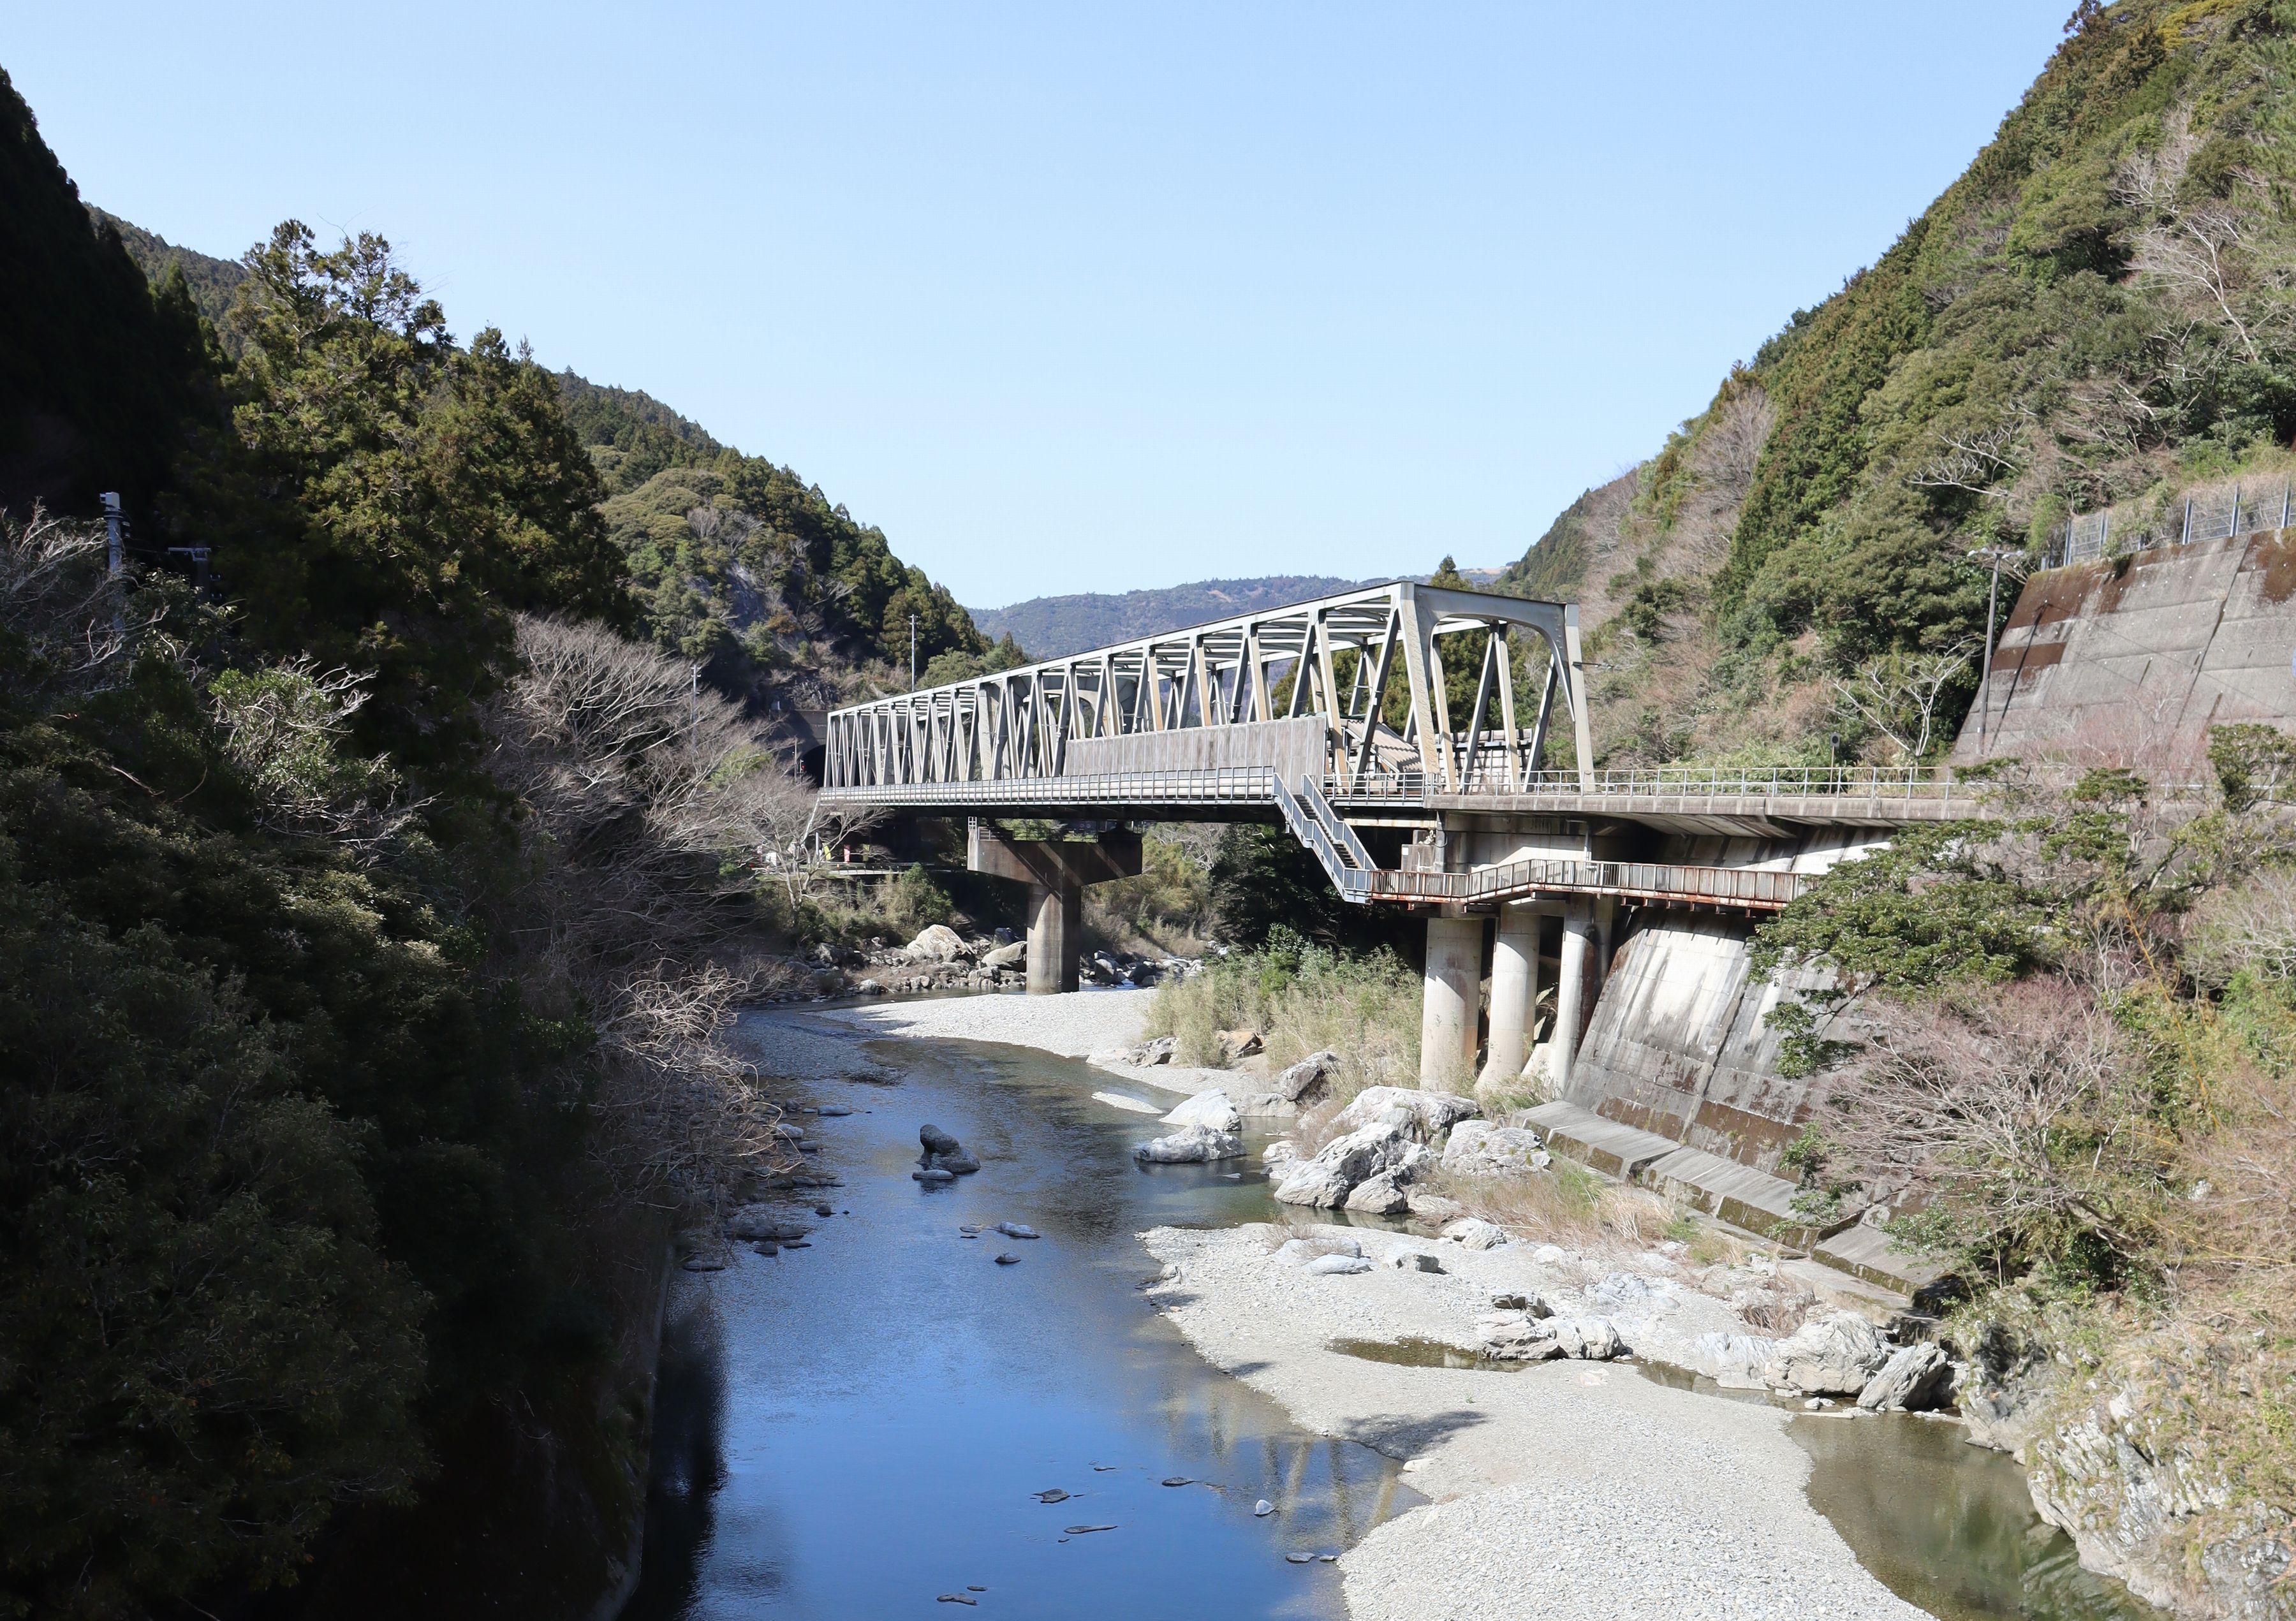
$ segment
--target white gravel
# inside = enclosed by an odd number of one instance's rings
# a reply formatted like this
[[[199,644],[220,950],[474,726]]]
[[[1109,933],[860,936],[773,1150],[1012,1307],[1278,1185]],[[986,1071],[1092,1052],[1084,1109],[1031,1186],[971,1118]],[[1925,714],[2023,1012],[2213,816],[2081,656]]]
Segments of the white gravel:
[[[1599,1311],[1578,1264],[1537,1265],[1524,1244],[1478,1254],[1452,1244],[1358,1230],[1367,1257],[1403,1245],[1436,1251],[1447,1272],[1436,1275],[1383,1265],[1357,1275],[1313,1276],[1271,1256],[1282,1228],[1254,1226],[1211,1232],[1154,1229],[1143,1239],[1168,1271],[1152,1294],[1166,1314],[1210,1360],[1278,1399],[1304,1428],[1360,1441],[1406,1461],[1406,1480],[1433,1502],[1381,1526],[1341,1560],[1352,1621],[1496,1621],[1543,1617],[1737,1621],[1741,1617],[1912,1621],[1924,1614],[1888,1592],[1804,1497],[1808,1457],[1784,1432],[1785,1412],[1662,1387],[1620,1365],[1555,1361],[1515,1372],[1420,1368],[1374,1363],[1329,1350],[1332,1340],[1425,1339],[1472,1346],[1472,1322],[1495,1292],[1538,1289],[1565,1314]],[[1612,1314],[1630,1341],[1660,1346],[1734,1321],[1722,1303],[1661,1282],[1648,1309]]]
[[[1744,1330],[1726,1305],[1675,1281],[1669,1262],[1652,1255],[1637,1266],[1647,1285],[1594,1293],[1606,1269],[1572,1257],[1536,1263],[1527,1243],[1477,1253],[1453,1243],[1355,1230],[1374,1259],[1401,1244],[1436,1251],[1447,1271],[1435,1274],[1383,1265],[1353,1275],[1312,1276],[1271,1256],[1285,1230],[1260,1225],[1207,1232],[1160,1228],[1141,1236],[1168,1272],[1151,1297],[1209,1360],[1279,1400],[1304,1429],[1360,1441],[1404,1461],[1406,1481],[1431,1502],[1378,1527],[1340,1562],[1351,1621],[1919,1621],[1923,1615],[1874,1580],[1803,1495],[1808,1460],[1784,1431],[1786,1412],[1662,1387],[1620,1365],[1559,1361],[1510,1373],[1390,1365],[1331,1351],[1332,1340],[1425,1339],[1472,1346],[1473,1320],[1497,1292],[1541,1291],[1562,1314],[1609,1315],[1633,1346],[1671,1362],[1696,1333]],[[1005,1042],[1074,1058],[1137,1044],[1152,995],[1137,991],[954,997],[814,1014],[860,1036]],[[1131,1083],[1177,1093],[1219,1082],[1189,1071],[1101,1065]],[[824,1032],[804,1044],[843,1045]],[[777,1048],[797,1032],[778,1025]]]
[[[929,999],[840,1011],[819,1017],[843,1020],[869,1034],[928,1039],[966,1039],[1027,1046],[1062,1056],[1081,1058],[1097,1052],[1138,1044],[1153,993],[1144,990],[1082,992],[1051,995],[989,995]]]

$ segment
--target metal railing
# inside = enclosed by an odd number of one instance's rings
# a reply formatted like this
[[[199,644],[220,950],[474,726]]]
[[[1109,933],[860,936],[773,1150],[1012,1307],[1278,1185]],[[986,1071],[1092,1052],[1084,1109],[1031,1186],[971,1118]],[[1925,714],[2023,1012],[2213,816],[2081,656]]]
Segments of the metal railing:
[[[1578,804],[1596,798],[1618,802],[1813,799],[1890,801],[1945,808],[1957,801],[1977,807],[1975,789],[1957,782],[1950,767],[1659,768],[1523,773],[1511,784],[1503,773],[1476,774],[1467,785],[1467,796]],[[823,790],[834,802],[889,806],[1152,805],[1279,806],[1277,774],[1273,767],[1226,767],[1171,772],[1036,775],[992,780],[840,786]],[[1370,773],[1342,787],[1336,774],[1318,784],[1324,808],[1424,807],[1434,797],[1446,797],[1423,771]]]
[[[1472,903],[1513,898],[1546,892],[1602,894],[1625,897],[1757,910],[1778,910],[1798,896],[1810,880],[1804,875],[1776,870],[1546,859],[1526,861],[1464,872],[1435,872],[1385,870],[1349,876],[1365,900]]]
[[[2194,491],[2160,520],[2148,520],[2135,512],[2112,509],[2075,516],[2054,536],[2039,566],[2055,568],[2160,546],[2190,544],[2288,528],[2296,514],[2296,481],[2284,478],[2277,483],[2245,487],[2241,485]]]
[[[1801,798],[1849,798],[1928,802],[1975,801],[1974,792],[1956,782],[1952,767],[1888,767],[1845,765],[1833,767],[1715,768],[1711,767],[1646,767],[1581,772],[1548,770],[1523,773],[1511,784],[1502,766],[1487,774],[1479,767],[1465,787],[1467,794],[1579,800],[1593,797],[1624,799]],[[1325,782],[1325,790],[1335,804],[1423,804],[1431,792],[1424,773],[1404,771],[1368,776],[1341,790],[1335,779]]]
[[[1165,806],[1169,805],[1268,805],[1277,787],[1277,773],[1271,767],[1234,767],[1173,772],[1026,776],[988,780],[894,783],[824,788],[822,798],[832,802],[907,806],[997,806],[1049,805]]]

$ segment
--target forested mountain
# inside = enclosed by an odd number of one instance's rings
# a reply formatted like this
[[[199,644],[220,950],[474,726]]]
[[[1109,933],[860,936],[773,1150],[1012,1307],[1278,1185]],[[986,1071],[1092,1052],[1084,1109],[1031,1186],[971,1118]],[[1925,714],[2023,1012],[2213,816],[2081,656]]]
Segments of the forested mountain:
[[[919,660],[947,677],[1021,661],[1018,647],[996,648],[943,588],[894,556],[882,530],[862,524],[791,471],[722,444],[698,424],[643,392],[593,384],[568,369],[556,375],[562,409],[603,484],[604,521],[627,560],[632,591],[647,632],[663,651],[701,663],[709,682],[755,708],[824,704],[906,682],[913,613]],[[209,319],[226,354],[237,356],[245,340],[229,315],[249,267],[177,246],[118,217],[90,209],[100,226],[110,226],[156,287],[179,275],[191,305]]]
[[[1898,752],[1877,726],[1841,708],[1836,680],[1905,702],[1918,678],[1945,671],[1953,718],[1973,695],[1986,582],[1966,554],[1995,542],[2036,552],[2069,512],[2118,503],[2163,509],[2196,481],[2281,471],[2296,423],[2296,13],[2272,0],[2082,0],[2062,47],[1973,164],[1876,263],[1818,307],[1797,313],[1648,463],[1576,503],[1508,576],[1507,589],[1578,596],[1595,627],[1598,754],[1618,763],[1728,756],[1824,760],[1829,730],[1882,757]]]
[[[1086,594],[1032,599],[997,610],[972,610],[972,619],[987,635],[1013,638],[1037,658],[1051,658],[1348,589],[1359,582],[1329,577],[1279,576],[1210,581],[1119,594]]]
[[[92,214],[0,75],[0,1613],[64,1617],[586,1614],[614,1583],[640,1510],[654,1304],[671,1222],[775,1161],[773,1109],[714,1036],[808,923],[751,865],[802,833],[812,802],[734,703],[693,686],[688,658],[704,658],[744,697],[799,679],[851,685],[883,671],[894,613],[914,602],[945,657],[991,651],[947,596],[786,470],[733,452],[649,401],[551,375],[489,327],[464,339],[375,235],[327,248],[291,220],[230,266]],[[118,489],[133,522],[126,570],[110,569],[97,497]]]

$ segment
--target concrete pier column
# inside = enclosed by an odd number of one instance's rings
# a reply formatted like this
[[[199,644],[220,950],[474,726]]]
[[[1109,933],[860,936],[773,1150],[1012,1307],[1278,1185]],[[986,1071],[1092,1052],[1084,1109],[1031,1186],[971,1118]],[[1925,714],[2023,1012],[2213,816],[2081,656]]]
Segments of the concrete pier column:
[[[1480,996],[1483,921],[1480,917],[1431,917],[1428,921],[1423,1004],[1421,1085],[1429,1088],[1463,1092],[1473,1077]]]
[[[1028,994],[1041,995],[1078,991],[1080,984],[1078,953],[1082,943],[1081,886],[1071,883],[1051,885],[1032,881],[1029,886],[1026,962]]]
[[[1488,1048],[1478,1088],[1502,1086],[1517,1079],[1529,1058],[1530,1034],[1537,1005],[1540,926],[1546,909],[1537,902],[1513,902],[1504,907],[1498,920],[1491,976]]]
[[[1556,1019],[1548,1050],[1548,1070],[1558,1093],[1568,1092],[1585,1012],[1587,982],[1594,950],[1596,921],[1592,903],[1584,897],[1567,901],[1563,910],[1564,925],[1559,962]]]

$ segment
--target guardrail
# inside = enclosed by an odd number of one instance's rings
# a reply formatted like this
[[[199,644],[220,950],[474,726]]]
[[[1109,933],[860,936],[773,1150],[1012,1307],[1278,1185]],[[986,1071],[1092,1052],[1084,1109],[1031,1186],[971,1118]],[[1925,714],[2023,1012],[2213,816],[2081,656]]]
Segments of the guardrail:
[[[1464,791],[1468,795],[1534,798],[1840,798],[1932,802],[1976,798],[1948,767],[1840,766],[1751,768],[1652,767],[1579,772],[1547,770],[1524,774],[1512,785],[1499,768],[1487,774],[1479,767]],[[1406,771],[1363,777],[1342,791],[1335,779],[1326,779],[1325,790],[1334,803],[1423,803],[1433,790],[1424,773]]]
[[[1361,879],[1362,900],[1475,903],[1517,897],[1545,891],[1602,894],[1642,899],[1759,910],[1779,910],[1799,896],[1810,880],[1804,875],[1774,870],[1682,866],[1660,864],[1534,860],[1464,872],[1430,872],[1382,870],[1349,876]]]
[[[866,805],[989,807],[1046,805],[1165,806],[1169,805],[1246,805],[1263,806],[1271,804],[1278,774],[1269,767],[1242,767],[1182,772],[1014,777],[987,780],[826,787],[821,797],[832,802]]]

